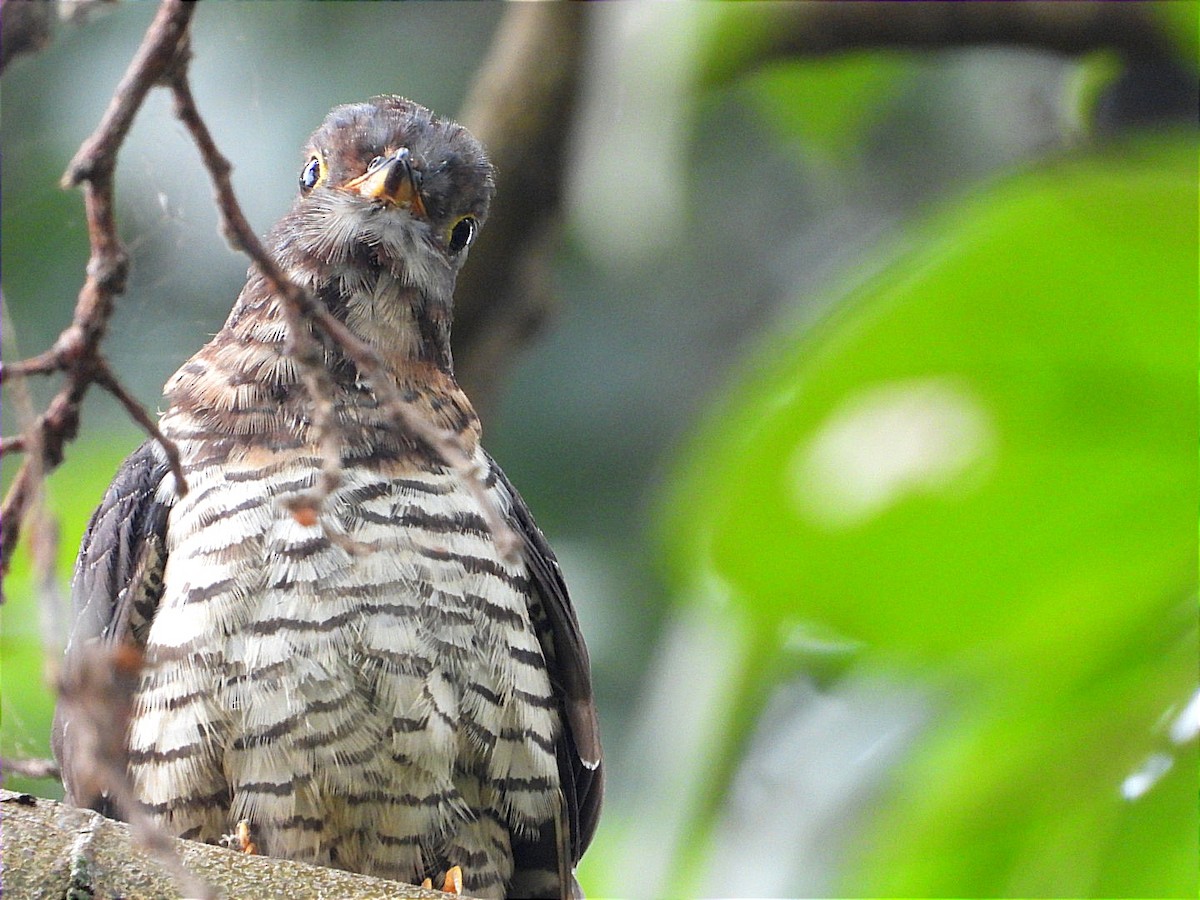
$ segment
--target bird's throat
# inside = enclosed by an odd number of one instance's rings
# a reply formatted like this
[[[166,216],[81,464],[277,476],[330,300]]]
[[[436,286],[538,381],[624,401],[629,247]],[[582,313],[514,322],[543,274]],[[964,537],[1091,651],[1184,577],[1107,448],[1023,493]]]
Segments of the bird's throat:
[[[334,409],[344,441],[390,458],[408,454],[412,438],[395,432],[395,410],[389,408],[388,397],[398,397],[433,427],[459,435],[465,447],[474,447],[479,435],[479,419],[453,377],[449,349],[449,307],[426,302],[417,292],[393,279],[382,279],[374,292],[339,292],[325,282],[317,291],[320,300],[380,357],[386,373],[360,370],[349,353],[329,337],[320,338],[332,380]],[[237,435],[242,442],[277,447],[315,444],[311,402],[299,364],[290,351],[281,299],[273,295],[253,276],[222,330],[169,380],[166,391],[170,409],[166,420],[183,435],[213,438]],[[393,389],[385,389],[377,383],[385,377]]]
[[[452,374],[452,358],[450,346],[451,307],[449,298],[433,298],[384,269],[374,269],[367,278],[360,271],[350,278],[333,276],[316,284],[318,299],[357,336],[370,345],[398,376],[415,366],[431,366],[447,374]]]

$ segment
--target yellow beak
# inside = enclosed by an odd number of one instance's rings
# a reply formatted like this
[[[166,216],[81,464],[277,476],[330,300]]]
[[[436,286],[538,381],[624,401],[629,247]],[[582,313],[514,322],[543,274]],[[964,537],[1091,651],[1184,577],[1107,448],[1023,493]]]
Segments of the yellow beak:
[[[416,181],[416,175],[411,164],[409,150],[401,149],[371,170],[345,184],[346,189],[355,190],[364,198],[393,204],[409,210],[414,217],[425,218],[426,212]]]

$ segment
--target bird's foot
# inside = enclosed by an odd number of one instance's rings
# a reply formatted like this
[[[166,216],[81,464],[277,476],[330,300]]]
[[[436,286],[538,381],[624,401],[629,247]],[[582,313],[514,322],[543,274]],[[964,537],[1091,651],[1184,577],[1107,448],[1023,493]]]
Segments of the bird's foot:
[[[220,845],[244,853],[252,855],[259,855],[259,850],[251,836],[251,826],[248,820],[244,819],[237,823],[236,829],[233,833],[224,835],[220,839]]]
[[[446,893],[461,895],[463,890],[463,876],[461,867],[456,865],[451,867],[445,874],[443,886],[439,889]],[[427,877],[422,883],[423,888],[430,889],[433,887],[431,879]]]

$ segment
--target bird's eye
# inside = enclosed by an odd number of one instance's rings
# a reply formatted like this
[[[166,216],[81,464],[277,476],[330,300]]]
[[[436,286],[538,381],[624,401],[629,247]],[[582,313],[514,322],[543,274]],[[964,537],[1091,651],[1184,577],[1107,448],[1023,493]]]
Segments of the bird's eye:
[[[474,216],[468,215],[457,220],[450,230],[447,246],[450,254],[456,255],[466,249],[474,239],[478,226],[477,220]]]
[[[306,194],[312,191],[321,180],[324,174],[322,161],[319,156],[313,156],[302,170],[299,179],[299,183],[302,194]]]
[[[366,172],[372,172],[385,162],[385,157],[381,156],[375,156],[370,162],[367,167]]]

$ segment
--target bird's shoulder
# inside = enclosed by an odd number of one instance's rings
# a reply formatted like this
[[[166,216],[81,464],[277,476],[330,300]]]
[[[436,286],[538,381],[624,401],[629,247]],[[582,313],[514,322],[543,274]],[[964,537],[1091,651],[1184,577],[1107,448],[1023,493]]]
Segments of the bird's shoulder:
[[[61,766],[68,800],[113,814],[106,798],[96,793],[94,779],[86,773],[94,771],[96,747],[89,743],[87,728],[71,721],[80,714],[80,687],[93,680],[96,660],[111,658],[103,654],[131,648],[138,654],[162,594],[167,550],[167,519],[175,498],[174,479],[165,453],[156,441],[147,441],[123,462],[91,518],[82,539],[71,588],[76,615],[62,668],[62,685],[74,684],[73,690],[62,689],[52,728],[52,749]]]
[[[169,512],[176,499],[174,481],[165,452],[157,442],[149,439],[123,461],[84,531],[73,575],[71,592],[77,616],[71,644],[93,637],[116,642],[140,637],[141,626],[151,618],[161,592],[161,578],[166,559],[166,535]]]

